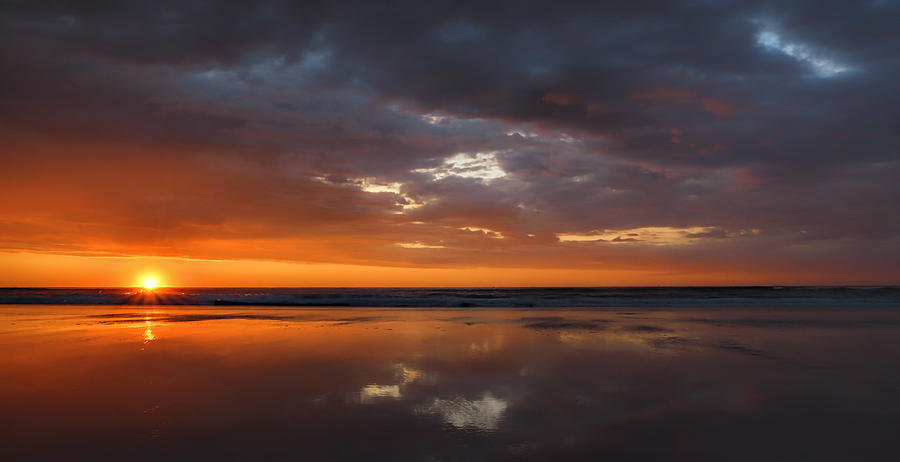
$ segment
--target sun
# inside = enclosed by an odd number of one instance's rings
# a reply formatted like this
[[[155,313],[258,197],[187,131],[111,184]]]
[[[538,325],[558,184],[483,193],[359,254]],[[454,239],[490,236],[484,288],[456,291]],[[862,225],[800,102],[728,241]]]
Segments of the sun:
[[[158,283],[156,279],[152,277],[146,277],[143,281],[143,287],[148,290],[152,290],[158,287]]]

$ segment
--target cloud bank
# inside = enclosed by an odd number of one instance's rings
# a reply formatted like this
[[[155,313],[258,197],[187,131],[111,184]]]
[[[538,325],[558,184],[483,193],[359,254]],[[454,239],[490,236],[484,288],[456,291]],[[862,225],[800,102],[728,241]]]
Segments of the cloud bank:
[[[795,272],[823,280],[900,281],[900,159],[900,116],[898,4],[888,2],[632,2],[625,5],[595,2],[401,3],[388,7],[370,2],[91,2],[3,1],[0,6],[0,246],[4,251],[85,255],[128,255],[433,268],[491,267],[647,270],[702,275],[737,268],[746,273]]]

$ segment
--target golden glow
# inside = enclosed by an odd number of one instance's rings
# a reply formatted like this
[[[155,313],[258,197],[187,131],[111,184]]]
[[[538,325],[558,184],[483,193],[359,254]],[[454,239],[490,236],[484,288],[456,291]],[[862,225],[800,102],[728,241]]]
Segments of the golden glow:
[[[150,343],[152,341],[156,340],[156,336],[154,334],[152,330],[153,325],[152,320],[149,314],[145,314],[145,328],[143,332],[143,340],[144,344]]]
[[[159,287],[166,287],[171,280],[183,287],[393,287],[554,286],[710,285],[745,284],[755,285],[816,284],[896,284],[890,273],[861,272],[852,279],[826,272],[800,271],[789,268],[764,272],[742,272],[711,265],[694,264],[686,267],[667,264],[656,259],[628,268],[615,269],[588,267],[578,269],[560,268],[499,268],[479,267],[451,268],[442,267],[422,268],[336,264],[316,264],[250,260],[205,260],[181,258],[143,257],[110,258],[37,253],[0,251],[0,286],[31,287],[46,285],[61,287],[142,287],[143,277],[133,278],[135,274],[154,277]],[[402,249],[407,252],[426,252],[430,249]],[[53,268],[52,278],[48,279],[48,268]],[[155,294],[161,292],[158,288],[148,292]]]
[[[146,277],[143,281],[143,285],[144,289],[148,290],[152,290],[158,287],[158,281],[153,277]]]

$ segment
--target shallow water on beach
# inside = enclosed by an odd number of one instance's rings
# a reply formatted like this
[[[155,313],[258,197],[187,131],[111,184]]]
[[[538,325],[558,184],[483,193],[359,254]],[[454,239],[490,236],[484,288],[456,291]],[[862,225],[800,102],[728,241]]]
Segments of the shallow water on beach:
[[[896,458],[900,418],[900,309],[735,308],[472,309],[296,308],[6,305],[0,309],[0,460],[85,460],[89,459],[232,460],[657,460],[865,460]]]

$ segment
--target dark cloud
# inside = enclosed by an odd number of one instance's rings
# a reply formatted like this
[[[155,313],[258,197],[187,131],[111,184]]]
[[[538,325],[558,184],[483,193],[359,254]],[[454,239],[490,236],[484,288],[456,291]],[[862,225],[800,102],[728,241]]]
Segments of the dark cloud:
[[[900,120],[898,5],[893,2],[582,2],[410,2],[389,7],[371,2],[97,2],[3,1],[0,10],[0,134],[4,139],[0,247],[46,252],[97,252],[225,258],[250,258],[424,266],[516,266],[658,268],[668,271],[707,271],[739,265],[742,272],[809,271],[839,279],[847,269],[883,281],[897,281],[900,252],[898,126]],[[593,242],[559,241],[561,235],[598,236]],[[653,241],[635,230],[664,228]]]

